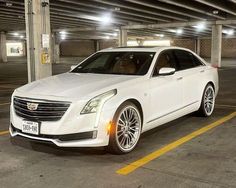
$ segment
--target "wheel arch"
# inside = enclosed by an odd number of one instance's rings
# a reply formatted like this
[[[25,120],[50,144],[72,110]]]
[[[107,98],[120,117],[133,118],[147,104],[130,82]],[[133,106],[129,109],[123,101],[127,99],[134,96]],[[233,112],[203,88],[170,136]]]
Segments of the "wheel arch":
[[[124,101],[119,105],[121,105],[126,102],[130,102],[134,104],[138,109],[140,113],[142,123],[142,127],[143,125],[144,117],[142,105],[141,104],[137,99],[133,98],[130,98]]]

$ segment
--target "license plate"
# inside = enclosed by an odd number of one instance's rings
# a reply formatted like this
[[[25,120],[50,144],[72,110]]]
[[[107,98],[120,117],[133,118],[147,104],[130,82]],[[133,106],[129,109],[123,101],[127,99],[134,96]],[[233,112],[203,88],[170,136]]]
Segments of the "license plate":
[[[22,132],[36,135],[39,135],[39,123],[37,122],[35,122],[23,120],[22,131]]]

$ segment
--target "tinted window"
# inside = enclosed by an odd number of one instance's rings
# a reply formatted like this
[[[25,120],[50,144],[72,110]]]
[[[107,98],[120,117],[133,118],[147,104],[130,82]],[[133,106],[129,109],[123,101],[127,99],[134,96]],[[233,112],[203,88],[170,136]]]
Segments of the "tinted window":
[[[195,66],[203,66],[202,62],[198,59],[195,55],[191,54],[192,56],[192,58],[194,62]]]
[[[155,64],[153,76],[157,76],[159,72],[160,69],[164,67],[171,68],[175,68],[176,70],[178,69],[176,65],[175,59],[173,55],[172,50],[168,50],[161,52],[158,57],[156,64]]]
[[[147,73],[151,64],[152,61],[155,54],[154,52],[99,52],[86,60],[70,72],[79,73],[86,73],[107,74],[113,74],[134,75],[143,75]]]
[[[182,50],[174,50],[174,53],[177,61],[179,65],[179,70],[183,70],[195,67],[198,66],[195,63],[195,61],[193,57],[193,54],[190,52]]]

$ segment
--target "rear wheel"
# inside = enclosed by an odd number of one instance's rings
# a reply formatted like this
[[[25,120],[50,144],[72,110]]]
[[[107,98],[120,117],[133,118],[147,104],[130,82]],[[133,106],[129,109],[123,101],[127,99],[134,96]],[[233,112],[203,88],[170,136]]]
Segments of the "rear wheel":
[[[211,115],[213,113],[215,102],[215,92],[213,86],[210,84],[209,84],[205,87],[202,98],[201,105],[198,111],[199,115],[207,117]]]
[[[125,102],[118,108],[115,115],[113,119],[113,124],[111,128],[109,143],[108,150],[109,152],[117,154],[121,154],[128,153],[134,149],[138,142],[140,137],[142,122],[139,110],[138,109],[133,103],[129,102]]]

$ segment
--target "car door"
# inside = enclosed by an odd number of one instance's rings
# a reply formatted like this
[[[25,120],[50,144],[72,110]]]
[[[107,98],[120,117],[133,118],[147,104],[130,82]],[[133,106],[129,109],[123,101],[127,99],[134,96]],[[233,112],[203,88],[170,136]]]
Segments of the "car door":
[[[193,104],[199,102],[199,95],[201,84],[200,85],[201,77],[201,71],[204,71],[203,66],[203,64],[198,61],[197,60],[195,56],[189,51],[177,49],[173,51],[174,55],[179,68],[179,72],[181,73],[183,82],[183,107],[185,107]]]
[[[158,57],[152,74],[150,80],[149,88],[150,102],[149,100],[150,106],[150,114],[148,123],[152,126],[154,126],[150,124],[156,122],[163,117],[175,112],[176,111],[182,106],[183,88],[183,82],[181,74],[178,71],[171,75],[167,75],[163,76],[159,75],[158,72],[161,68],[166,67],[174,68],[177,69],[175,59],[173,55],[172,50],[165,50],[160,53]]]

